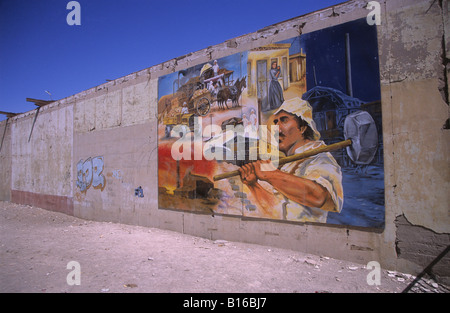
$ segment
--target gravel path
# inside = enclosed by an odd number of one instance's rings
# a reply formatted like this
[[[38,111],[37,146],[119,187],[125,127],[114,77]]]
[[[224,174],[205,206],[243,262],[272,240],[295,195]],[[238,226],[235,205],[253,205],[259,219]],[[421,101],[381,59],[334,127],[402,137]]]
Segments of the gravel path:
[[[170,293],[292,293],[336,292],[352,293],[357,292],[401,292],[415,278],[409,275],[381,269],[380,285],[369,285],[366,280],[371,270],[364,265],[289,250],[251,244],[218,240],[214,241],[170,231],[152,228],[111,223],[88,221],[34,207],[0,201],[0,292],[63,293],[87,292],[92,293],[121,293],[125,292]],[[429,284],[430,291],[439,291],[439,287]]]

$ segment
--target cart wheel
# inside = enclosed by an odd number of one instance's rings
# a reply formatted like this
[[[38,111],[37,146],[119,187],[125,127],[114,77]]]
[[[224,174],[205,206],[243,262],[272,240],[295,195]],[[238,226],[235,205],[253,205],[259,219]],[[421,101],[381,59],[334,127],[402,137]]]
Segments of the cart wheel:
[[[201,116],[205,116],[210,110],[210,102],[208,98],[204,97],[199,99],[196,105],[197,109],[197,113]]]

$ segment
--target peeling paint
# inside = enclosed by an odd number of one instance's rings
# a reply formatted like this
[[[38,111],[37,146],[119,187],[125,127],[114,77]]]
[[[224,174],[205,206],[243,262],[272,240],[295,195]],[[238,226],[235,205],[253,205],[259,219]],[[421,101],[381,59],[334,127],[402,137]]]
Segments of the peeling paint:
[[[396,216],[395,222],[396,229],[395,250],[398,258],[404,259],[424,267],[430,263],[443,251],[450,245],[450,233],[437,233],[423,226],[410,223],[404,214]],[[450,276],[450,255],[446,255],[433,269],[434,275],[443,276]]]

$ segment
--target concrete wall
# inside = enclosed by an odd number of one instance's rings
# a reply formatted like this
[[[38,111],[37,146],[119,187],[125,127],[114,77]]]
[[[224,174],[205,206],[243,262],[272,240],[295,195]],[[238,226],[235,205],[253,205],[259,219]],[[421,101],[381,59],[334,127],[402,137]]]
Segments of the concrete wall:
[[[450,243],[449,184],[449,129],[444,127],[449,115],[448,97],[450,48],[449,43],[449,1],[417,0],[381,0],[381,24],[378,28],[383,122],[385,177],[385,229],[378,231],[361,228],[255,220],[230,216],[196,214],[158,209],[156,116],[157,112],[157,82],[159,76],[228,55],[368,16],[367,1],[351,1],[267,27],[257,32],[241,36],[211,47],[163,63],[84,91],[41,108],[30,141],[28,139],[36,110],[10,119],[0,155],[0,199],[31,204],[89,219],[158,227],[212,239],[227,239],[276,246],[365,263],[372,260],[380,262],[384,267],[417,274]],[[450,276],[448,256],[439,268],[439,276]],[[140,185],[145,197],[136,197],[134,191]],[[420,246],[413,235],[422,230]],[[0,127],[2,133],[6,122],[1,122]],[[79,188],[85,182],[85,189]]]
[[[11,141],[11,123],[8,119],[4,121],[0,122],[0,185],[0,200],[10,201],[11,197]]]
[[[56,104],[50,107],[36,111],[13,123],[11,141],[12,150],[11,155],[12,159],[11,196],[11,201],[22,203],[32,201],[36,204],[71,214],[73,213],[72,193],[73,185],[71,172],[72,172],[73,113],[73,105]],[[36,114],[38,114],[33,129],[31,127]]]

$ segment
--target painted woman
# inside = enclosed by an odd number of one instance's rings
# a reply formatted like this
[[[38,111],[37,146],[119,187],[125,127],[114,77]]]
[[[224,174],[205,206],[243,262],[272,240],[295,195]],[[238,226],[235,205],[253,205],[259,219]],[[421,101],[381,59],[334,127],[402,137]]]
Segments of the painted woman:
[[[271,110],[279,108],[284,101],[283,93],[282,88],[279,82],[278,83],[278,79],[281,73],[280,68],[280,66],[277,66],[277,62],[275,60],[271,65],[270,73],[271,81],[270,79],[269,90],[269,102],[270,108]]]

